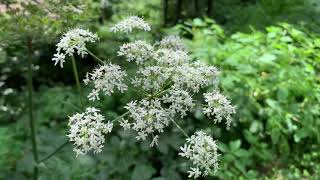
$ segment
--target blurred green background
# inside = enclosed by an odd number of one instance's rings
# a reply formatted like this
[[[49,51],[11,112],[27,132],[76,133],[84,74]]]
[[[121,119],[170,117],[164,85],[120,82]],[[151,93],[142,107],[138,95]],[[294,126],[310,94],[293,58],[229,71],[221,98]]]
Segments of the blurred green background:
[[[34,165],[28,117],[27,90],[27,81],[28,53],[32,59],[34,95],[34,117],[40,158],[46,156],[66,140],[68,117],[78,110],[71,104],[78,104],[78,97],[72,71],[71,61],[67,61],[64,68],[54,67],[51,59],[55,51],[55,45],[63,32],[74,27],[87,28],[99,34],[100,42],[87,47],[100,57],[114,61],[129,70],[131,66],[116,56],[119,45],[129,40],[130,37],[111,34],[108,27],[128,15],[137,15],[145,18],[153,27],[152,35],[142,37],[152,43],[167,34],[176,34],[182,37],[189,50],[191,57],[216,66],[222,71],[220,78],[222,92],[228,96],[236,107],[237,112],[234,123],[230,130],[226,130],[223,124],[214,124],[197,111],[190,113],[180,125],[190,134],[199,128],[204,129],[218,141],[220,154],[220,169],[214,178],[209,176],[203,179],[320,179],[320,27],[320,1],[316,0],[143,0],[53,0],[31,1],[1,0],[0,7],[0,170],[0,179],[31,179]],[[168,127],[161,136],[159,146],[150,150],[148,142],[136,142],[132,133],[115,126],[113,132],[106,137],[106,143],[102,153],[95,155],[91,154],[76,158],[71,145],[66,146],[61,152],[47,161],[39,165],[39,179],[47,180],[92,179],[173,180],[186,179],[188,167],[186,160],[176,155],[184,140],[175,127]],[[116,94],[111,97],[105,97],[93,105],[100,108],[107,119],[112,119],[123,113],[123,107],[136,93],[130,91],[124,94]],[[94,67],[95,62],[88,56],[84,59],[77,58],[81,79]],[[84,86],[84,94],[88,94],[89,89]],[[87,106],[94,103],[85,102]]]

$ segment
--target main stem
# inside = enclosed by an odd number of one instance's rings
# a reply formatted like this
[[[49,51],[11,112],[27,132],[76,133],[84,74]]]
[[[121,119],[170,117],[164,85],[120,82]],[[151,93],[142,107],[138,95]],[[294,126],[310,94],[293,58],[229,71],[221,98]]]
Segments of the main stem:
[[[38,160],[38,153],[36,141],[36,136],[34,120],[33,113],[34,106],[33,105],[33,88],[32,81],[33,83],[32,72],[32,48],[31,39],[29,36],[27,39],[28,59],[28,71],[27,80],[28,96],[28,100],[29,112],[28,110],[29,118],[29,124],[31,131],[31,135],[32,149],[34,160],[36,163],[37,165]],[[36,180],[38,179],[38,168],[36,164],[35,166],[34,164],[33,173],[33,179]]]
[[[74,56],[72,56],[72,63],[74,75],[76,82],[77,87],[80,99],[81,108],[84,110],[84,104],[82,98],[82,92],[80,83],[79,79],[78,72]]]

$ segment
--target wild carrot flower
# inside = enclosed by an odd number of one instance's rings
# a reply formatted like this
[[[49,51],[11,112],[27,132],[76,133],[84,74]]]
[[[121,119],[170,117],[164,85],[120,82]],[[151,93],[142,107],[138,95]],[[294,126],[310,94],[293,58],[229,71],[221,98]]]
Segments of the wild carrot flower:
[[[74,150],[78,156],[79,155],[85,154],[91,150],[95,153],[100,153],[104,145],[105,140],[104,135],[111,132],[113,125],[111,122],[104,123],[104,118],[100,113],[99,115],[99,110],[93,107],[88,107],[84,113],[77,113],[69,118],[69,125],[70,127],[68,136],[71,142],[75,145]]]
[[[87,73],[86,77],[83,82],[87,85],[90,81],[94,84],[94,88],[88,96],[89,100],[93,101],[101,99],[99,97],[99,93],[100,91],[104,92],[105,95],[111,95],[116,87],[120,92],[124,92],[128,88],[126,84],[123,83],[124,79],[127,75],[126,72],[121,70],[120,66],[114,64],[108,63],[110,64],[101,65],[94,69],[92,73]]]
[[[151,59],[154,55],[154,50],[152,46],[148,43],[144,41],[140,40],[137,40],[137,41],[130,43],[126,43],[121,46],[120,45],[120,49],[118,52],[118,56],[125,56],[128,62],[129,61],[136,61],[137,64],[143,64],[145,60]]]
[[[128,33],[132,32],[133,29],[138,29],[146,31],[150,31],[151,29],[148,23],[147,23],[141,18],[137,16],[130,16],[114,25],[111,29],[111,32],[115,32],[113,33],[120,32]]]
[[[215,173],[217,171],[218,167],[218,147],[215,141],[208,135],[205,132],[201,131],[197,131],[196,133],[189,138],[186,139],[187,143],[183,145],[185,146],[180,147],[181,151],[179,154],[180,156],[185,157],[191,161],[193,167],[190,168],[190,171],[188,171],[189,175],[188,177],[192,177],[197,178],[201,176],[201,175],[204,176],[208,175],[211,171]]]
[[[181,89],[174,88],[170,90],[169,89],[168,93],[163,96],[162,99],[164,103],[169,103],[169,109],[173,114],[180,113],[181,118],[182,117],[185,116],[187,112],[191,110],[191,109],[194,105],[193,100],[189,92]]]
[[[129,121],[122,121],[123,127],[129,128],[137,132],[139,134],[136,136],[137,140],[145,140],[147,136],[151,134],[155,134],[163,132],[165,127],[167,127],[169,123],[172,116],[169,111],[162,107],[159,99],[154,99],[150,100],[144,99],[143,100],[136,102],[138,101],[133,101],[129,103],[125,107],[130,113],[130,117],[134,120],[130,123],[127,122]]]
[[[170,49],[180,51],[185,51],[186,49],[180,37],[176,35],[170,35],[165,37],[158,43],[156,44],[159,45],[160,48],[166,49]]]
[[[83,56],[87,54],[86,43],[89,42],[95,42],[99,39],[97,35],[92,33],[87,30],[77,28],[69,31],[64,34],[57,45],[57,51],[52,59],[55,63],[53,64],[56,65],[59,63],[61,68],[63,67],[63,63],[65,62],[65,57],[67,56],[71,56],[75,53],[83,57]]]
[[[213,92],[209,92],[204,94],[205,101],[209,104],[207,106],[203,108],[203,112],[209,117],[214,116],[214,122],[221,122],[223,118],[227,120],[226,121],[227,127],[229,127],[232,120],[231,115],[234,114],[235,114],[235,109],[231,104],[229,100],[223,95],[221,94],[217,91]]]

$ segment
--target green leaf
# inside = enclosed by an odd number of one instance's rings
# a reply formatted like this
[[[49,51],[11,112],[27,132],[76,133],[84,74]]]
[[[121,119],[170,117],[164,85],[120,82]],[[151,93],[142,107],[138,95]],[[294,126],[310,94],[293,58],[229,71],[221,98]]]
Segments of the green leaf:
[[[138,165],[134,168],[131,178],[131,180],[147,180],[151,178],[155,173],[156,171],[152,166],[146,165]]]
[[[263,55],[258,59],[258,60],[265,63],[272,61],[273,61],[277,58],[274,54],[270,54],[268,53]]]
[[[240,148],[241,144],[241,140],[239,139],[235,141],[232,141],[229,143],[231,152],[233,152]]]

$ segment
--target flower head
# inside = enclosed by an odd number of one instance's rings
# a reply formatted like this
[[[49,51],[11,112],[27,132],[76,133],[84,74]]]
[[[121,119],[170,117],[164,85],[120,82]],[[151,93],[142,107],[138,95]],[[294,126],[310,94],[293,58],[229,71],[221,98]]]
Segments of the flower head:
[[[144,99],[138,102],[134,101],[133,101],[127,104],[126,109],[130,112],[130,116],[134,122],[128,123],[128,121],[122,121],[122,126],[125,128],[130,128],[138,133],[138,136],[136,136],[137,140],[145,140],[148,135],[153,134],[159,133],[163,132],[164,128],[168,125],[172,116],[169,111],[163,108],[159,99],[155,99],[151,100]],[[157,138],[156,138],[152,144],[156,144]]]
[[[180,37],[176,35],[169,35],[171,36],[167,36],[162,39],[159,43],[156,44],[158,44],[160,48],[167,49],[177,50],[181,51],[185,51],[186,49]]]
[[[75,145],[74,150],[77,155],[85,154],[90,151],[93,150],[94,153],[99,153],[103,147],[105,140],[104,135],[111,132],[113,125],[111,122],[104,123],[104,117],[100,114],[98,109],[92,107],[88,107],[84,113],[78,113],[70,117],[69,118],[69,125],[70,127],[68,136],[71,142]]]
[[[130,43],[126,43],[121,46],[119,51],[118,52],[118,56],[125,56],[128,62],[129,61],[136,61],[137,65],[142,64],[146,61],[154,56],[154,50],[152,46],[148,43],[144,41],[140,40],[137,40],[137,41]]]
[[[218,168],[218,147],[216,143],[216,141],[212,140],[214,139],[205,133],[206,132],[201,131],[197,131],[196,133],[189,138],[186,139],[186,145],[185,143],[183,147],[180,147],[181,151],[183,151],[179,153],[180,156],[185,157],[191,161],[193,165],[188,172],[190,177],[198,178],[199,177],[208,175],[210,171],[216,172]]]
[[[130,16],[114,25],[111,29],[111,32],[118,32],[131,33],[134,28],[139,29],[146,31],[151,31],[151,29],[148,23],[147,23],[141,18],[137,16]]]
[[[126,72],[121,70],[120,66],[113,64],[109,63],[109,64],[102,65],[94,69],[92,73],[87,73],[86,77],[84,80],[85,84],[87,84],[91,81],[94,85],[94,88],[88,96],[89,100],[99,100],[99,93],[100,91],[104,92],[105,95],[111,95],[111,93],[113,93],[116,87],[119,91],[124,92],[128,88],[126,84],[123,83],[124,78],[127,76]]]
[[[175,86],[182,88],[187,88],[191,90],[191,91],[195,93],[199,92],[200,88],[202,88],[210,86],[214,86],[217,84],[218,80],[218,76],[219,72],[216,67],[212,66],[208,66],[198,61],[197,62],[185,64],[175,67],[175,72],[173,75],[172,79],[175,84]]]
[[[209,104],[205,108],[204,106],[203,111],[208,117],[213,116],[214,116],[214,122],[221,122],[224,117],[226,120],[227,127],[229,127],[232,120],[231,115],[234,114],[235,114],[235,109],[231,104],[229,100],[223,95],[217,91],[215,92],[209,92],[204,94],[205,101]]]
[[[97,35],[90,32],[90,31],[78,28],[69,31],[64,34],[57,45],[57,52],[52,60],[55,61],[55,65],[59,63],[62,68],[65,61],[65,57],[67,56],[71,56],[75,53],[82,56],[82,57],[87,54],[86,43],[89,42],[95,42],[99,39]]]
[[[171,110],[173,114],[180,113],[181,117],[185,116],[188,111],[194,106],[193,100],[189,92],[181,89],[174,88],[170,90],[169,91],[169,92],[162,97],[164,103],[170,103],[169,108],[170,112]]]

